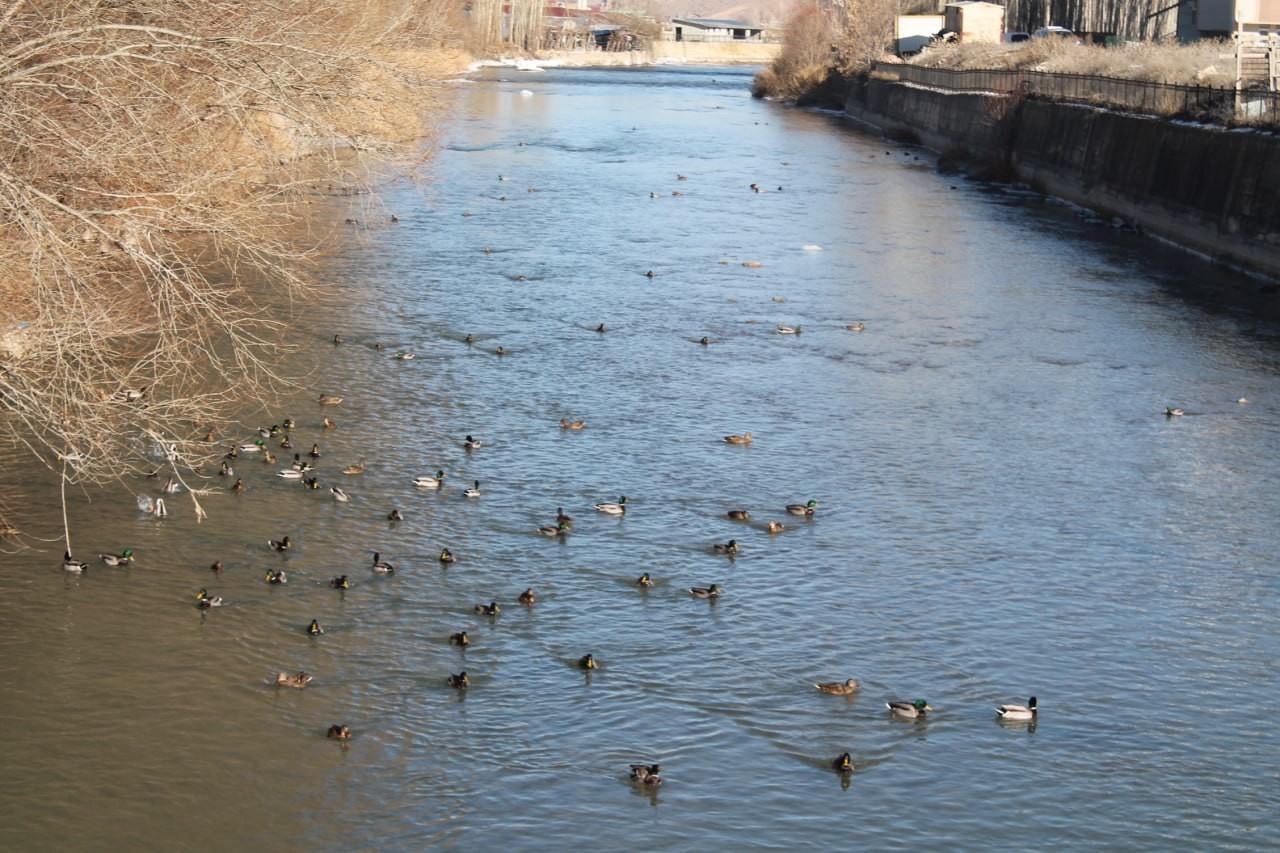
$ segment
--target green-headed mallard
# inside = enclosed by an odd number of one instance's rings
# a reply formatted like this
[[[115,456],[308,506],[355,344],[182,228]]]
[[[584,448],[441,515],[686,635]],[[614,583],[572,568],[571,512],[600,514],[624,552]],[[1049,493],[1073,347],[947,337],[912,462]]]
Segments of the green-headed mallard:
[[[501,608],[495,601],[491,601],[488,605],[482,604],[476,604],[473,611],[478,615],[494,616],[501,612]]]
[[[439,562],[443,564],[450,564],[456,562],[456,556],[446,547],[442,549],[438,558]]]
[[[1038,714],[1037,701],[1035,696],[1030,697],[1026,706],[1011,704],[1000,705],[996,710],[1002,720],[1017,721],[1028,721],[1035,720]]]
[[[688,592],[696,598],[703,599],[713,599],[718,597],[722,594],[722,590],[715,584],[712,584],[708,587],[697,587],[689,588]]]
[[[740,435],[727,435],[722,438],[722,442],[733,444],[750,444],[753,437],[752,433],[748,432]]]
[[[295,480],[302,480],[305,476],[304,470],[297,468],[290,468],[288,469],[283,469],[277,472],[279,478]]]
[[[304,671],[300,671],[295,674],[281,672],[277,674],[276,679],[277,686],[287,686],[297,688],[303,688],[313,680],[314,677]]]
[[[394,565],[381,560],[379,552],[374,552],[371,569],[374,573],[390,575],[394,573],[395,569]]]
[[[468,635],[466,631],[462,631],[451,634],[449,640],[450,644],[462,647],[468,646],[470,642]]]
[[[650,574],[647,572],[643,574],[635,581],[635,585],[642,588],[652,588],[655,586],[655,582],[651,579]]]
[[[731,555],[737,555],[739,552],[739,547],[735,540],[731,539],[728,543],[716,543],[713,547],[716,552]]]
[[[599,511],[607,514],[622,515],[625,513],[627,506],[627,498],[622,495],[616,503],[604,502],[595,504],[595,508]]]
[[[332,588],[339,589],[348,589],[351,585],[346,574],[332,578],[329,583]]]
[[[316,619],[313,619],[307,627],[306,632],[311,636],[317,636],[321,635],[325,632]]]
[[[532,588],[528,588],[518,596],[519,603],[526,605],[531,605],[536,603],[538,599],[533,589]]]
[[[440,489],[445,478],[445,474],[442,470],[438,470],[435,476],[423,476],[417,477],[413,480],[413,484],[418,488],[431,489]]]
[[[814,686],[819,690],[824,693],[839,695],[848,695],[853,693],[859,689],[859,686],[855,679],[850,678],[843,682],[830,682],[816,683]]]
[[[284,552],[290,550],[292,546],[289,535],[285,535],[281,540],[268,540],[268,544],[271,549],[280,552]]]
[[[224,602],[222,596],[213,596],[208,593],[206,589],[202,588],[196,595],[197,606],[203,609],[214,607],[222,606]]]
[[[348,726],[344,725],[335,724],[330,726],[327,732],[327,738],[345,741],[351,738],[351,731]]]
[[[907,718],[921,718],[925,717],[927,711],[933,710],[924,699],[918,699],[913,702],[899,701],[891,701],[886,703],[886,706],[889,710],[891,714]]]
[[[406,350],[401,350],[396,352],[393,356],[394,360],[401,360],[401,361],[414,359],[414,352]]]
[[[597,669],[600,667],[592,654],[588,653],[579,659],[577,664],[580,669],[588,670]]]
[[[810,500],[804,504],[788,504],[785,510],[790,514],[800,516],[812,516],[819,504],[814,500]]]
[[[456,689],[461,689],[469,687],[470,682],[466,672],[463,671],[457,674],[450,674],[447,679],[448,685]]]
[[[268,584],[278,585],[287,583],[287,578],[286,573],[282,570],[274,572],[270,570],[266,572],[265,579]]]
[[[564,512],[562,507],[557,507],[557,516],[556,520],[557,524],[571,525],[573,519]]]
[[[132,549],[124,549],[122,553],[118,555],[107,553],[103,553],[98,555],[106,565],[114,567],[117,566],[124,566],[135,561],[134,555]]]
[[[836,772],[843,773],[847,773],[852,772],[854,768],[852,762],[850,753],[845,752],[832,761],[832,767]]]
[[[729,510],[726,514],[729,519],[738,520],[750,520],[750,515],[747,510],[739,509],[735,509],[733,510]]]

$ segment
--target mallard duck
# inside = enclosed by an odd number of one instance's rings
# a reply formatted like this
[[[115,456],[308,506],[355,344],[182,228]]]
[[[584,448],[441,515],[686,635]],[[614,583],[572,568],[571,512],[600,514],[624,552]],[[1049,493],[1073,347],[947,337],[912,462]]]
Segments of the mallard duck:
[[[277,458],[275,455],[268,451],[264,451],[263,460],[263,464],[276,464]]]
[[[232,476],[234,472],[228,461],[224,460],[221,463],[219,473],[220,476]]]
[[[1164,414],[1169,417],[1176,416],[1181,416],[1185,414],[1184,410],[1180,408],[1170,406],[1165,408]]]
[[[716,543],[713,547],[716,552],[731,555],[735,555],[739,553],[739,547],[735,540],[731,540],[727,543]]]
[[[283,570],[275,571],[274,572],[269,570],[265,576],[266,583],[279,585],[287,583],[287,578],[286,574]]]
[[[117,395],[117,399],[124,402],[135,402],[141,399],[145,394],[149,386],[143,386],[138,389],[122,389]]]
[[[288,686],[296,688],[303,688],[313,680],[314,677],[304,671],[300,671],[295,674],[281,672],[277,674],[276,681],[277,686]]]
[[[129,565],[128,564],[134,562],[134,554],[132,549],[124,549],[122,553],[118,555],[107,553],[102,553],[97,556],[107,565],[112,567]]]
[[[815,683],[815,687],[820,691],[824,693],[839,695],[848,695],[853,693],[859,689],[859,686],[855,679],[850,678],[843,682],[831,682]]]
[[[308,454],[310,458],[315,459],[320,458],[322,454],[318,446],[318,443],[313,443],[313,447]]]
[[[413,480],[413,484],[419,488],[435,490],[441,488],[446,474],[442,470],[438,470],[435,476],[423,476],[417,477]]]
[[[642,588],[652,588],[655,586],[655,582],[651,579],[650,574],[646,572],[636,579],[635,585]]]
[[[281,427],[284,429],[292,429],[296,427],[296,421],[290,417],[286,417],[282,422]],[[342,398],[336,398],[340,401]]]
[[[309,635],[314,636],[322,635],[324,632],[323,628],[319,625],[318,620],[313,619],[306,630]]]
[[[249,443],[243,443],[237,446],[238,453],[257,453],[265,451],[265,441],[261,438]]]
[[[72,560],[72,552],[68,551],[63,554],[63,569],[70,572],[78,575],[88,568],[88,563],[81,560]]]
[[[832,761],[832,767],[836,772],[843,773],[847,773],[852,772],[854,768],[852,763],[851,756],[847,751]]]
[[[466,631],[462,631],[451,634],[449,640],[450,644],[462,647],[468,646],[470,642],[468,635]]]
[[[812,516],[816,507],[818,507],[818,503],[814,500],[810,500],[805,504],[790,504],[786,506],[786,511],[790,514],[800,516]]]
[[[473,334],[469,333],[465,336],[464,341],[467,345],[471,345],[475,343],[475,338]],[[489,253],[487,246],[486,248],[486,253]]]
[[[441,551],[438,559],[441,564],[448,564],[456,562],[456,558],[449,548],[445,547]]]
[[[722,440],[726,443],[737,444],[750,444],[753,438],[752,433],[748,432],[741,435],[730,435],[724,436]]]
[[[333,420],[326,416],[322,421],[322,427],[325,429],[333,429],[337,428],[337,424]]]
[[[332,588],[339,589],[348,589],[351,585],[346,575],[341,575],[330,580],[329,584]]]
[[[782,523],[775,520],[770,520],[766,526],[767,532],[774,534],[781,532],[786,529]]]
[[[350,502],[350,495],[338,486],[332,486],[330,490],[337,501],[342,502]]]
[[[181,491],[182,487],[174,478],[170,477],[162,487],[162,492],[169,494],[177,493]]]
[[[313,466],[311,462],[303,460],[300,454],[295,453],[293,462],[291,466],[292,469],[303,473],[307,473],[313,470]]]
[[[365,459],[361,458],[358,463],[345,467],[342,471],[343,474],[352,475],[359,475],[365,473]]]
[[[469,687],[470,682],[466,672],[463,671],[457,674],[450,674],[447,679],[448,685],[456,689],[461,689]]]
[[[627,498],[622,495],[617,503],[604,502],[595,504],[595,508],[599,511],[607,514],[622,515],[625,513],[627,506]]]
[[[532,588],[528,588],[518,596],[519,603],[526,605],[531,605],[537,603],[537,596]]]
[[[282,469],[277,472],[277,476],[284,479],[289,479],[300,480],[304,478],[305,472],[298,469],[291,468],[289,469]]]
[[[333,342],[335,345],[339,345],[343,343],[343,340],[340,334],[335,334],[333,337]]]
[[[303,480],[304,486],[309,489],[316,490],[320,488],[317,477],[304,477]]]
[[[503,356],[506,354],[505,350],[503,346],[499,345],[495,350],[495,354],[499,356]]]
[[[278,552],[284,552],[292,548],[290,537],[286,535],[280,540],[268,540],[267,544],[272,549]]]
[[[607,329],[604,323],[600,323],[596,328],[595,331],[601,333],[606,333]]]
[[[708,587],[697,587],[689,588],[688,592],[696,598],[703,599],[713,599],[718,597],[722,594],[722,590],[715,584],[712,584]]]
[[[913,702],[899,701],[891,701],[886,703],[886,706],[889,710],[891,714],[907,718],[921,718],[925,717],[927,711],[933,710],[924,699],[918,699]]]
[[[348,726],[344,725],[335,724],[330,726],[327,732],[327,738],[344,741],[351,739],[351,731]]]
[[[371,570],[376,573],[389,575],[395,573],[395,567],[391,564],[380,560],[380,554],[375,551],[372,561]]]
[[[639,764],[634,764],[630,765],[630,779],[634,782],[650,786],[656,786],[662,783],[660,775],[661,770],[660,765],[655,763],[651,765]]]
[[[222,572],[225,568],[223,562],[220,560],[216,560],[210,567],[211,571],[218,573]]]
[[[403,351],[398,351],[392,356],[396,360],[412,360],[414,357],[414,353],[410,351],[401,350]]]
[[[148,496],[144,495],[139,495],[136,502],[139,510],[146,513],[161,517],[167,516],[167,509],[163,498],[152,499]]]
[[[474,450],[482,447],[482,442],[474,438],[471,434],[465,435],[463,445],[466,450]]]
[[[386,516],[387,520],[392,521],[400,521],[404,520],[404,516],[401,510],[394,508]]]
[[[575,430],[580,430],[586,427],[586,422],[582,420],[571,421],[565,417],[560,420],[560,426],[562,429]]]
[[[566,522],[561,522],[556,525],[547,525],[538,527],[538,532],[542,535],[550,537],[563,536],[570,532],[570,527]]]
[[[238,478],[235,482],[231,488],[233,492],[242,493],[246,488],[242,480]]]
[[[475,480],[472,488],[465,489],[463,492],[464,497],[475,498],[481,495],[479,480]]]
[[[1028,721],[1036,719],[1038,712],[1036,696],[1030,697],[1026,706],[1011,704],[1002,705],[995,709],[1002,720],[1019,721]]]
[[[775,334],[800,334],[802,331],[802,326],[796,326],[794,327],[781,324],[778,324],[774,331]]]
[[[196,595],[197,606],[203,609],[214,607],[222,606],[224,602],[222,596],[211,596],[203,587]]]
[[[577,664],[580,669],[588,670],[597,669],[599,668],[597,661],[594,658],[592,654],[588,653],[579,659]]]
[[[492,616],[500,613],[500,607],[496,602],[492,601],[487,605],[483,604],[476,604],[473,611],[478,615],[483,615]]]
[[[709,346],[709,338],[705,336],[700,339],[698,343],[703,346]]]
[[[847,330],[858,332],[864,331],[865,327],[865,323],[859,323],[855,324],[850,324],[846,326]]]
[[[573,519],[564,512],[562,507],[558,507],[557,510],[557,519],[556,517],[557,524],[571,525]]]
[[[224,455],[223,459],[233,459],[238,458],[239,452],[237,445],[231,445],[228,450]],[[154,473],[147,477],[151,479],[156,479],[156,474]]]
[[[738,520],[747,520],[751,517],[747,510],[736,509],[734,510],[729,510],[726,514],[729,519]]]
[[[320,405],[336,405],[343,402],[344,398],[340,396],[333,396],[321,393],[319,396],[318,401]]]
[[[293,447],[290,436],[287,434],[285,434],[279,443],[279,447],[286,449],[292,449]]]

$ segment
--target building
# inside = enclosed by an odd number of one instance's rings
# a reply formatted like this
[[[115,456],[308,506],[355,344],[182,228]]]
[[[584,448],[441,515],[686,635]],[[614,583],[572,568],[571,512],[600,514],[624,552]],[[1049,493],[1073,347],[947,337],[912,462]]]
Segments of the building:
[[[1005,6],[978,0],[957,0],[946,5],[944,9],[945,29],[958,34],[961,43],[999,43],[1002,39],[1004,28]]]
[[[1280,0],[1183,0],[1178,6],[1177,31],[1179,40],[1185,42],[1206,38],[1232,38],[1239,20],[1242,30],[1261,35],[1280,35]]]
[[[734,20],[698,18],[683,19],[674,17],[671,22],[674,41],[763,41],[765,27]]]

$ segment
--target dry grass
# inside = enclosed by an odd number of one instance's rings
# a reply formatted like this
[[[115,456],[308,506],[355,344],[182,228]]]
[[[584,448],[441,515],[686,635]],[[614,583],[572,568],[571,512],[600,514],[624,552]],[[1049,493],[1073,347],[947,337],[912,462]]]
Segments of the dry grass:
[[[912,60],[912,64],[927,67],[958,69],[1028,70],[1103,76],[1145,81],[1188,85],[1231,86],[1234,68],[1229,45],[1213,41],[1202,41],[1187,45],[1156,43],[1135,43],[1114,47],[1083,45],[1060,39],[1034,39],[1020,44],[963,44],[943,45],[928,49]]]

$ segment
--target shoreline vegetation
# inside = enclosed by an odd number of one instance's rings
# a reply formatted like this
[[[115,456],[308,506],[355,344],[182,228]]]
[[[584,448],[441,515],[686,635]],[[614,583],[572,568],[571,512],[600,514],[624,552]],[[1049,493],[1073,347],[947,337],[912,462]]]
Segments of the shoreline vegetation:
[[[870,74],[873,62],[904,63],[924,67],[957,70],[1028,70],[1102,76],[1171,84],[1228,87],[1233,84],[1234,57],[1230,43],[1208,39],[1192,43],[1138,42],[1115,46],[1086,45],[1069,38],[1037,38],[1017,43],[945,43],[928,47],[914,56],[901,59],[891,52],[894,18],[898,13],[899,0],[861,0],[855,9],[836,14],[811,1],[797,6],[789,19],[782,51],[776,60],[754,78],[754,96],[840,109],[841,81]],[[903,15],[916,10],[903,8]]]
[[[0,282],[0,454],[32,454],[66,483],[104,484],[159,465],[196,469],[222,447],[234,413],[247,399],[264,401],[288,384],[278,335],[286,320],[262,312],[264,285],[273,297],[306,293],[319,237],[303,239],[309,203],[319,191],[362,193],[383,176],[412,176],[443,107],[442,81],[465,70],[470,59],[464,23],[446,0],[384,0],[332,6],[292,0],[261,6],[223,0],[144,0],[120,4],[13,0],[0,9],[0,118],[4,125],[0,199],[4,275]],[[0,517],[0,536],[18,532],[6,519]]]

